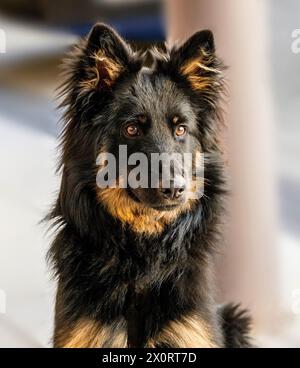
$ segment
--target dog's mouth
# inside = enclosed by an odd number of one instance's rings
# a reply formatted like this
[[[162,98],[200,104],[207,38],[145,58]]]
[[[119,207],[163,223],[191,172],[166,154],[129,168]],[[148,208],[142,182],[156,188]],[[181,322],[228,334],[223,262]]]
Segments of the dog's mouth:
[[[160,205],[152,206],[150,207],[158,211],[171,211],[181,206],[179,205],[181,204],[174,204],[170,205]]]
[[[192,204],[188,198],[184,200],[173,202],[166,200],[162,200],[150,190],[139,190],[126,188],[108,188],[98,192],[98,197],[100,201],[112,216],[120,220],[121,222],[129,224],[137,233],[156,234],[164,230],[166,224],[173,223],[180,214],[189,210]]]
[[[131,199],[137,203],[144,205],[146,207],[153,209],[157,211],[172,211],[179,208],[186,203],[180,201],[176,201],[173,203],[167,203],[171,201],[162,201],[155,198],[155,195],[148,195],[150,196],[145,195],[145,191],[143,196],[141,192],[134,190],[130,188],[127,188],[127,192]]]

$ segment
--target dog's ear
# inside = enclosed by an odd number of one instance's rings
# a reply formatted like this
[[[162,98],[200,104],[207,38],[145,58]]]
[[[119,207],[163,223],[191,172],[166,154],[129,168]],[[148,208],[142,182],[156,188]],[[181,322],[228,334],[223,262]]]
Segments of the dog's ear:
[[[193,35],[180,47],[172,50],[170,61],[174,65],[175,63],[176,72],[188,80],[193,90],[203,92],[216,86],[223,69],[222,64],[215,54],[215,49],[213,33],[208,30],[204,30],[198,32]]]
[[[84,74],[80,83],[81,87],[85,90],[97,90],[99,91],[111,88],[121,75],[130,71],[133,67],[137,67],[134,58],[134,54],[128,44],[112,29],[108,26],[103,24],[96,24],[91,31],[87,39],[84,55]]]
[[[212,32],[209,30],[202,30],[204,31],[199,31],[192,35],[182,46],[178,48],[177,52],[180,54],[181,60],[183,63],[197,58],[201,58],[203,52],[204,53],[213,54],[215,51],[214,37]]]

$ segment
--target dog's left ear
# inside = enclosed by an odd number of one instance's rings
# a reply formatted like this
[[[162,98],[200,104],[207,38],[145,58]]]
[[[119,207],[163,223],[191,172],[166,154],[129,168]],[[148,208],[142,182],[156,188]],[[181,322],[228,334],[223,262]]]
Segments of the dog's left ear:
[[[206,92],[214,86],[216,86],[222,73],[223,67],[221,62],[217,57],[215,53],[215,47],[213,33],[207,29],[196,33],[192,36],[180,47],[172,50],[170,61],[175,67],[177,72],[189,82],[193,90],[201,92]]]
[[[186,62],[194,59],[201,58],[203,53],[213,54],[215,51],[215,47],[213,33],[209,30],[203,30],[197,32],[190,37],[182,46],[178,48],[177,52],[180,54],[181,62]]]
[[[85,74],[81,82],[81,87],[87,90],[97,90],[99,91],[111,88],[122,74],[132,71],[132,69],[137,68],[138,66],[134,58],[134,54],[130,47],[113,29],[106,25],[100,23],[95,25],[88,36],[85,51]]]

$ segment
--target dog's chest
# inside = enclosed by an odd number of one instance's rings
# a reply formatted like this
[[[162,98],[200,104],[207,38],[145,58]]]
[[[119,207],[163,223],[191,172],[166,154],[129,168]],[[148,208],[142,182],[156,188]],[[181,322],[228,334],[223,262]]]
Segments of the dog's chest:
[[[128,347],[143,347],[143,346],[147,339],[146,324],[146,319],[150,312],[149,307],[151,303],[149,295],[146,289],[138,291],[135,288],[134,283],[131,283],[128,290],[127,298],[125,308],[125,316],[127,324]]]

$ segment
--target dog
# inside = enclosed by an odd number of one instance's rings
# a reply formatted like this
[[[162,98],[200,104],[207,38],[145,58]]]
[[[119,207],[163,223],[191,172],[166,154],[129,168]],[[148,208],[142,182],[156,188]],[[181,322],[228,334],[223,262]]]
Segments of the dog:
[[[131,347],[166,348],[251,347],[249,334],[250,320],[248,313],[236,305],[217,306],[214,295],[213,260],[219,242],[220,224],[226,187],[221,145],[218,138],[221,124],[221,102],[224,91],[224,65],[216,55],[213,34],[207,30],[197,32],[181,45],[150,50],[151,64],[146,66],[146,55],[135,51],[108,25],[96,24],[87,37],[76,46],[65,63],[62,89],[64,116],[64,127],[61,138],[61,159],[59,167],[62,177],[58,198],[48,218],[56,227],[55,237],[48,254],[57,280],[57,290],[53,347],[87,347],[120,348]],[[126,147],[128,154],[142,153],[147,159],[154,153],[205,153],[203,180],[195,179],[204,193],[199,197],[192,196],[195,177],[188,183],[180,172],[180,166],[175,159],[168,187],[159,179],[156,187],[126,186],[119,185],[138,165],[131,164],[121,173],[118,169],[114,180],[115,186],[101,187],[97,186],[97,176],[100,169],[96,159],[100,153],[109,153],[117,157],[120,146]],[[146,173],[153,172],[151,164]],[[163,170],[159,164],[159,176]]]

